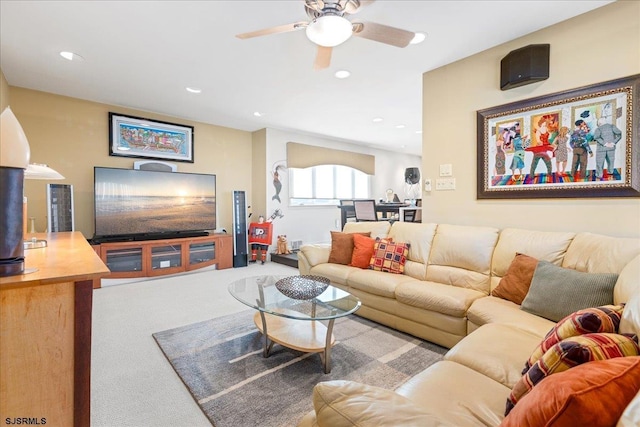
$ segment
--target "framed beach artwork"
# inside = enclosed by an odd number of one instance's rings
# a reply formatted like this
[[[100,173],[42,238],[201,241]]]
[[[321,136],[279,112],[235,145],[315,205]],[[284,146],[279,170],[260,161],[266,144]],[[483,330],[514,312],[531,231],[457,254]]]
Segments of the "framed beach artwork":
[[[640,197],[640,145],[638,137],[640,130],[640,110],[637,99],[640,91],[640,74],[629,77],[477,111],[477,199],[529,198],[632,197]]]
[[[168,160],[194,163],[194,130],[193,126],[188,126],[136,117],[121,115],[110,112],[109,117],[110,128],[109,139],[109,155],[116,156]]]

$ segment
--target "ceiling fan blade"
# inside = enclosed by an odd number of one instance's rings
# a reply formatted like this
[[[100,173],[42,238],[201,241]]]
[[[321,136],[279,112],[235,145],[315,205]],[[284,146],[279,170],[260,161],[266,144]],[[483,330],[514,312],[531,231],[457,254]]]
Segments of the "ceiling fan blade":
[[[376,0],[341,0],[340,2],[342,6],[344,12],[348,14],[354,14],[359,12],[363,8],[361,7],[367,6]]]
[[[308,23],[304,21],[273,27],[268,28],[251,32],[244,33],[236,35],[237,38],[244,39],[273,34],[280,33],[295,31],[307,27]]]
[[[318,12],[321,11],[324,6],[324,2],[321,0],[304,0],[305,6],[306,7],[313,10]]]
[[[316,58],[314,64],[314,69],[317,70],[323,69],[329,67],[331,59],[332,51],[332,47],[318,46]]]
[[[353,23],[353,35],[402,48],[407,46],[414,37],[415,33],[408,31],[380,24],[368,22],[363,23]]]

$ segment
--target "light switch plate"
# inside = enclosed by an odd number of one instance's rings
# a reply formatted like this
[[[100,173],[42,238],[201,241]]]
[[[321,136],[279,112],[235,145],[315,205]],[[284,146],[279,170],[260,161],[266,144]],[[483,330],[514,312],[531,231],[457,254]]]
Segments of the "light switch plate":
[[[455,190],[455,178],[441,178],[436,180],[436,190]]]
[[[453,175],[452,170],[452,164],[441,164],[440,167],[440,176],[451,176]]]
[[[424,182],[424,190],[425,192],[429,192],[432,191],[432,183],[431,179],[426,179]]]

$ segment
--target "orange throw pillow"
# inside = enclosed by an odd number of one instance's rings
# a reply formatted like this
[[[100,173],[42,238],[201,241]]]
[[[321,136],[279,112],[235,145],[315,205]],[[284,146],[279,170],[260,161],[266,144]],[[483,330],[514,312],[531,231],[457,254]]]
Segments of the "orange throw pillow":
[[[538,261],[538,260],[525,254],[517,253],[504,276],[497,287],[491,292],[491,295],[514,302],[519,305],[521,305],[528,292]]]
[[[376,239],[362,235],[354,234],[353,237],[354,244],[354,248],[350,264],[349,265],[360,268],[365,269],[369,267],[370,260],[373,254],[374,250],[374,246]]]
[[[331,249],[328,261],[330,263],[346,265],[350,264],[352,259],[352,255],[354,247],[353,234],[333,231],[331,231]],[[370,231],[365,233],[357,233],[365,236],[370,236]]]
[[[625,409],[634,398],[640,388],[640,356],[629,356],[605,360],[588,362],[548,377],[535,386],[532,391],[522,398],[500,425],[504,427],[541,426],[568,427],[583,426],[596,427],[615,426]]]

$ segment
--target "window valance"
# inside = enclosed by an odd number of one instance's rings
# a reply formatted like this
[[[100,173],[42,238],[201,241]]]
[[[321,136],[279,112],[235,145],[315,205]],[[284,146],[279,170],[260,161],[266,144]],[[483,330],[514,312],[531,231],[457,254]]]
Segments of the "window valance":
[[[287,167],[296,168],[305,168],[322,165],[342,165],[357,169],[367,174],[371,175],[375,175],[375,156],[353,152],[333,149],[291,142],[287,142]]]

